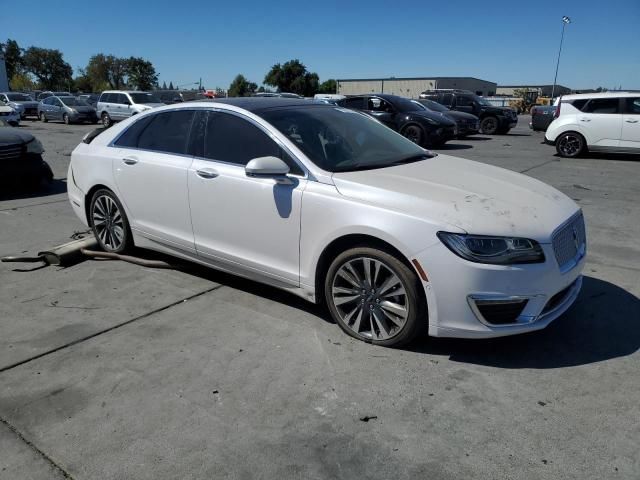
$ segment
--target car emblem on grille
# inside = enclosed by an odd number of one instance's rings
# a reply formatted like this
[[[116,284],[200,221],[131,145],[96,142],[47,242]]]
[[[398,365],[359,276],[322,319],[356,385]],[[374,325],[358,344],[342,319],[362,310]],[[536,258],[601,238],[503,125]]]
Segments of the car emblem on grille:
[[[574,226],[572,230],[574,244],[577,252],[578,249],[579,251],[579,245],[578,232],[575,226]]]

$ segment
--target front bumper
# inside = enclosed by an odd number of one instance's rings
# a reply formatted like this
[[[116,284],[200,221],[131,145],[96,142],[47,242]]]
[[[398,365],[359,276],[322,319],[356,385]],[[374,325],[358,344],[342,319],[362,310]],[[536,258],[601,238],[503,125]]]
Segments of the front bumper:
[[[565,273],[560,272],[551,244],[542,244],[546,260],[544,263],[506,266],[473,263],[456,256],[442,244],[436,244],[415,256],[426,272],[429,282],[425,284],[429,316],[429,334],[433,336],[467,338],[490,338],[524,333],[544,328],[566,311],[576,299],[582,284],[581,274],[585,260],[584,255],[574,267]],[[487,321],[474,306],[475,299],[526,299],[526,305],[513,322],[498,324]]]
[[[96,122],[98,119],[96,114],[94,113],[79,113],[75,114],[70,114],[70,117],[69,117],[72,122],[81,122],[85,121],[92,122]]]
[[[19,113],[16,111],[15,113],[3,114],[0,115],[0,119],[4,120],[10,124],[14,125],[18,125],[20,121],[21,117]]]
[[[449,140],[454,139],[458,134],[458,130],[456,126],[452,126],[448,127],[439,127],[433,130],[429,135],[429,139],[432,144],[442,144]]]

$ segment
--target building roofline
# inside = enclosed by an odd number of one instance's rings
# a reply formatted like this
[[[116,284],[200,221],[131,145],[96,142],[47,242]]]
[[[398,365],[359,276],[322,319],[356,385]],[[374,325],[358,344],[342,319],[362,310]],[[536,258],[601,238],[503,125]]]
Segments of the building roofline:
[[[336,82],[345,82],[368,81],[384,81],[391,80],[395,81],[418,80],[432,80],[455,79],[468,79],[480,81],[495,84],[496,82],[480,79],[475,77],[461,76],[436,76],[432,77],[396,77],[374,78],[365,78],[343,79],[336,79]]]

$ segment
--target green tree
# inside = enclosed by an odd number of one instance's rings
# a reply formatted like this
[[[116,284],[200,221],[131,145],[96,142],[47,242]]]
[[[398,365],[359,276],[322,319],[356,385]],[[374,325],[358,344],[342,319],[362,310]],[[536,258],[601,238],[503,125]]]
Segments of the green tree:
[[[78,70],[78,74],[73,80],[74,90],[79,91],[86,92],[90,92],[94,91],[92,81],[86,73],[84,69],[80,68]]]
[[[35,90],[36,86],[34,82],[28,74],[24,73],[16,73],[9,79],[9,85],[11,90],[18,91],[30,91]]]
[[[68,85],[71,80],[73,72],[72,68],[68,63],[64,61],[62,53],[58,50],[54,49],[48,49],[31,46],[24,52],[23,59],[24,69],[35,76],[38,80],[42,88],[47,89],[68,88]]]
[[[164,90],[168,89],[167,88],[166,81],[163,81],[162,88]]]
[[[7,39],[6,43],[0,43],[0,48],[4,53],[7,76],[10,80],[17,74],[22,72],[23,64],[23,58],[22,60],[23,51],[15,40]]]
[[[227,94],[230,97],[240,97],[249,96],[255,92],[257,88],[257,84],[248,81],[242,74],[238,74],[232,82],[229,87]]]
[[[294,59],[282,64],[274,64],[264,79],[264,83],[275,87],[282,92],[291,92],[306,96],[311,96],[318,92],[319,79],[317,74],[308,72],[306,67],[299,59]]]
[[[142,58],[136,57],[130,57],[127,61],[127,66],[128,84],[140,90],[150,90],[157,86],[158,82],[158,76],[152,63]]]
[[[121,89],[126,85],[127,69],[127,60],[110,55],[105,55],[101,53],[91,56],[85,71],[93,87],[93,91],[99,91],[105,89]]]
[[[169,90],[174,90],[174,87],[172,81],[170,81],[169,88]]]
[[[333,94],[337,93],[337,85],[336,80],[332,79],[330,79],[325,81],[320,84],[318,89],[318,93]]]

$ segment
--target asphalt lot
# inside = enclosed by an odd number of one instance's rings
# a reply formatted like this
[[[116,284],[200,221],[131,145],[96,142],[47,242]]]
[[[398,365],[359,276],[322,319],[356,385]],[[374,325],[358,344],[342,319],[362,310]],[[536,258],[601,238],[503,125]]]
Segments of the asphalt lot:
[[[589,248],[583,291],[572,309],[543,332],[482,342],[426,338],[405,350],[383,349],[352,340],[316,308],[286,293],[195,266],[181,271],[155,270],[115,261],[86,261],[69,268],[35,268],[27,264],[0,264],[0,479],[219,479],[325,479],[329,478],[406,479],[640,479],[640,280],[640,158],[602,155],[562,161],[552,148],[541,144],[544,135],[528,130],[528,116],[520,116],[519,126],[506,136],[483,136],[454,142],[439,151],[512,169],[550,183],[583,206],[587,223]],[[91,126],[26,121],[21,128],[33,132],[43,143],[56,180],[47,193],[0,196],[0,256],[41,250],[64,242],[83,228],[66,201],[65,180],[70,153]]]

